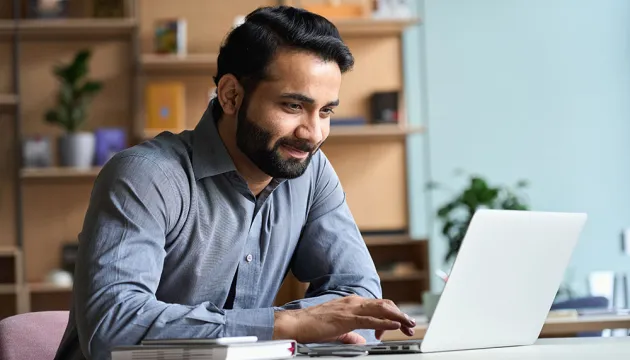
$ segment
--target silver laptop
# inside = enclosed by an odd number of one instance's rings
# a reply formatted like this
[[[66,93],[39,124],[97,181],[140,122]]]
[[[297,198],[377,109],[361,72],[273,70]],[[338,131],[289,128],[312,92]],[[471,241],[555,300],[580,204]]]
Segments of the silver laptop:
[[[333,350],[371,354],[396,353],[432,352],[530,345],[536,341],[541,331],[587,218],[585,213],[565,213],[484,209],[476,212],[472,220],[423,340],[388,342],[365,345],[340,345],[316,347],[321,352]]]

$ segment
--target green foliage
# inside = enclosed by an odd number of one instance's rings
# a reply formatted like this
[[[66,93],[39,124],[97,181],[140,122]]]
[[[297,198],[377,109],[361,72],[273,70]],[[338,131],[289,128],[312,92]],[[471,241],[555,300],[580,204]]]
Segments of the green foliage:
[[[471,220],[476,210],[483,208],[494,209],[519,210],[528,210],[525,200],[518,191],[528,186],[528,182],[524,180],[518,181],[514,187],[500,186],[491,186],[483,177],[476,175],[470,175],[467,186],[462,190],[454,195],[452,199],[440,207],[437,212],[437,217],[441,220],[442,224],[441,233],[447,239],[449,247],[448,251],[445,257],[445,261],[448,262],[455,257],[459,250]],[[442,187],[434,182],[432,182],[427,185],[429,189],[438,189]]]
[[[87,118],[87,107],[94,96],[102,90],[103,85],[101,82],[88,79],[89,68],[88,64],[92,53],[88,50],[82,50],[75,55],[75,57],[72,62],[68,64],[62,64],[54,66],[54,73],[60,83],[60,86],[57,97],[57,106],[53,109],[48,110],[45,115],[45,119],[48,123],[60,126],[68,132],[76,132],[83,126]]]

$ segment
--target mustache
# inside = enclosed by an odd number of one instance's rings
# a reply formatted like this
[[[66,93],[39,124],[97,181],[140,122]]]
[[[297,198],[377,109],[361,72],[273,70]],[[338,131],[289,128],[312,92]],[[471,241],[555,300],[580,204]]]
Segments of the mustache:
[[[311,144],[310,142],[301,140],[293,139],[282,139],[277,142],[278,147],[282,145],[291,147],[296,149],[300,151],[307,152],[311,153],[317,150],[322,144]]]

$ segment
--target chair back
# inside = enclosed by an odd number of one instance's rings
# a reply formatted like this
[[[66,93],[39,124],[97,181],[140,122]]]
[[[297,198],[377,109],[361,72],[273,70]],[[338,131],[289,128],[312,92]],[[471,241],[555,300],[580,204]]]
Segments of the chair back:
[[[43,311],[15,315],[4,319],[0,323],[0,360],[52,360],[55,356],[68,322],[69,315],[69,311]]]

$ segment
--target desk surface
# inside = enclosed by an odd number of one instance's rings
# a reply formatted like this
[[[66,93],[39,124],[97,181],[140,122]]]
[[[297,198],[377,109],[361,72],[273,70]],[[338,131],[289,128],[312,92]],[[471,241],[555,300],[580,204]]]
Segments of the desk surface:
[[[588,331],[597,331],[607,329],[630,329],[630,315],[590,315],[574,318],[548,318],[545,323],[541,332],[541,337],[548,336],[569,334]],[[389,331],[384,334],[383,340],[397,340],[420,339],[424,338],[429,323],[419,323],[415,329],[414,337],[409,337],[398,331]],[[630,353],[628,359],[630,360]]]
[[[410,359],[433,360],[558,360],[630,360],[630,337],[611,337],[609,338],[576,338],[554,339],[539,339],[535,345],[490,349],[459,351],[425,354],[393,355],[371,355],[361,359],[372,360],[405,360]]]

